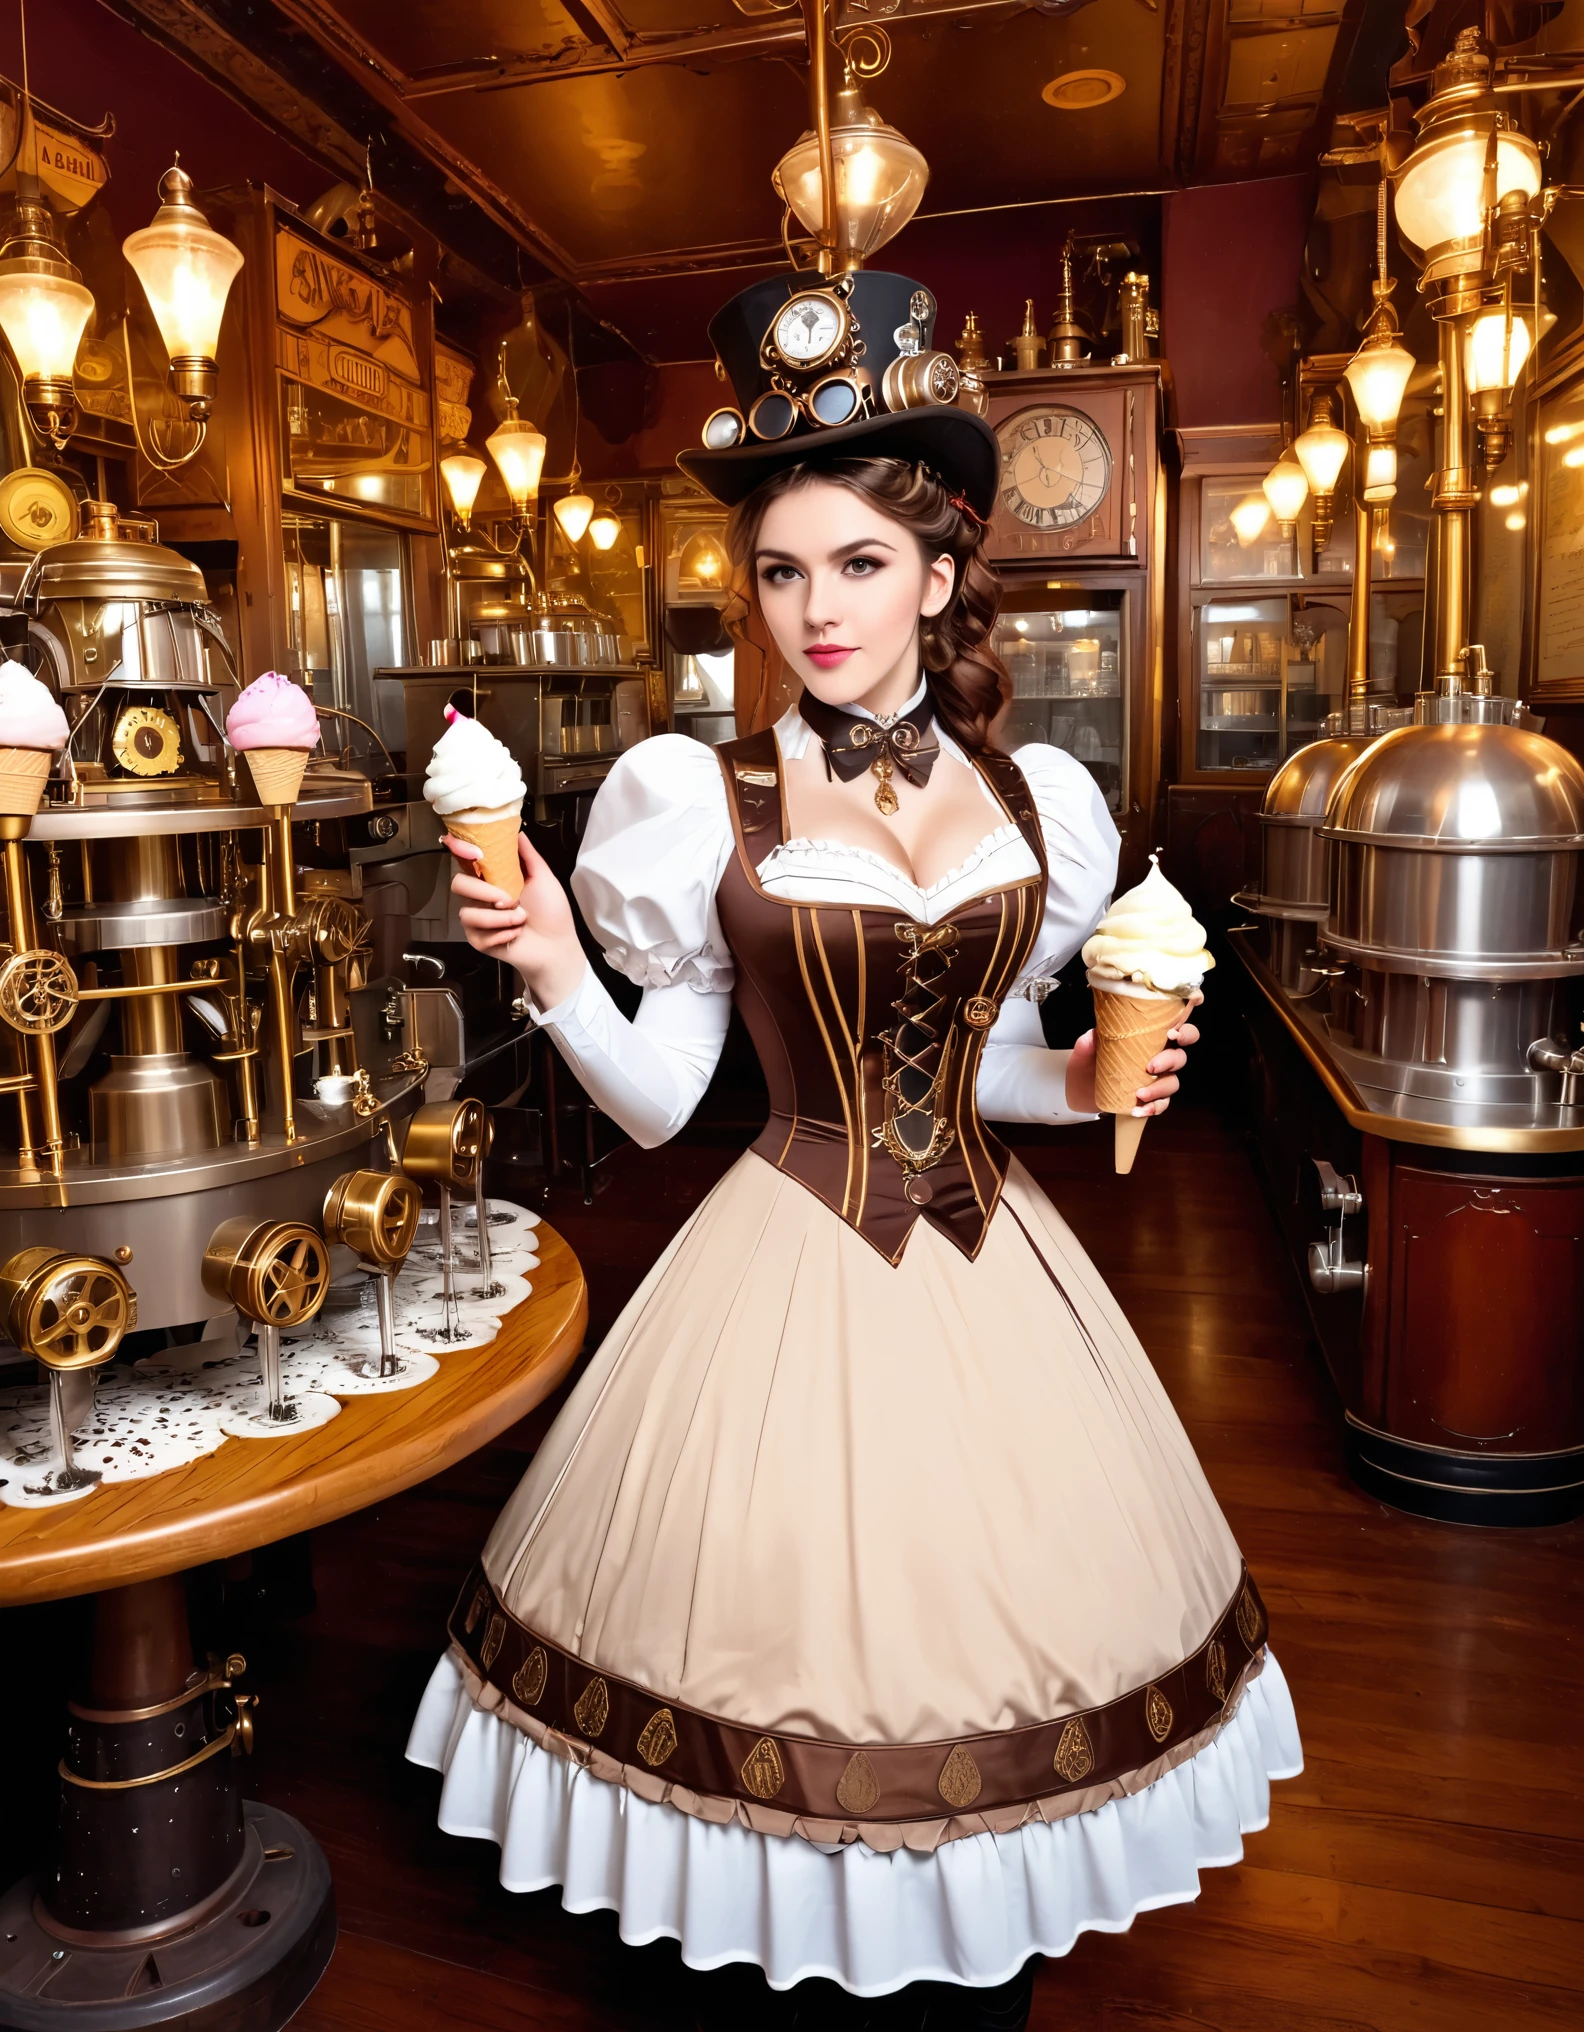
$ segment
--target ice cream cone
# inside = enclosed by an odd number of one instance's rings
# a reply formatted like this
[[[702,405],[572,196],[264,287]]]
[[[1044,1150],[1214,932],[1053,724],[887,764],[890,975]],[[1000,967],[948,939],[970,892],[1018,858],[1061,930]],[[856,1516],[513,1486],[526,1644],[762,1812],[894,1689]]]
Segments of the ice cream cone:
[[[521,810],[520,806],[503,810],[476,810],[448,815],[441,820],[450,834],[461,841],[479,847],[482,859],[474,865],[478,876],[515,899],[521,892],[524,880],[518,845],[521,829]]]
[[[1096,1103],[1099,1111],[1115,1116],[1115,1168],[1118,1175],[1130,1172],[1148,1117],[1134,1117],[1138,1088],[1149,1083],[1148,1062],[1166,1047],[1169,1031],[1185,1019],[1191,1005],[1182,995],[1164,995],[1124,982],[1108,983],[1090,977],[1096,1015]]]
[[[12,747],[0,748],[0,813],[9,816],[31,816],[37,812],[44,787],[56,759],[52,751]]]
[[[309,756],[307,748],[263,746],[244,750],[258,798],[263,805],[284,806],[294,803],[299,795]]]

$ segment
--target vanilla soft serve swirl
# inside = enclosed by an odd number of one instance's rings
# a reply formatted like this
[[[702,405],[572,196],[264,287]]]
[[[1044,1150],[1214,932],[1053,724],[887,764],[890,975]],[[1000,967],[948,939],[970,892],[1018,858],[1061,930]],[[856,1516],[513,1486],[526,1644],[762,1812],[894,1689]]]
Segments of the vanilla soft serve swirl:
[[[1153,863],[1142,882],[1115,900],[1082,950],[1082,959],[1093,980],[1134,983],[1167,995],[1197,988],[1214,961],[1205,947],[1205,929],[1194,919],[1187,901]]]
[[[424,796],[437,815],[444,818],[468,812],[508,812],[520,808],[527,791],[524,778],[510,751],[477,720],[457,713],[432,749],[424,784]]]

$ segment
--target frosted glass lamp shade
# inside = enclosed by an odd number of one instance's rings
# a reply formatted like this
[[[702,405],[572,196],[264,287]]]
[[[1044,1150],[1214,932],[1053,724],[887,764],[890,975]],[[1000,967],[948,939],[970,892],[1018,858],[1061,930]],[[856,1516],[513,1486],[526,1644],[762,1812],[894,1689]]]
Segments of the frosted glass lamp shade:
[[[838,93],[831,135],[835,188],[837,266],[856,266],[893,238],[915,214],[928,180],[928,165],[921,151],[865,104],[854,86]],[[785,153],[772,176],[773,187],[808,232],[819,236],[823,226],[823,193],[817,137],[808,131]]]
[[[1482,312],[1474,321],[1466,340],[1466,370],[1470,393],[1477,394],[1508,390],[1513,386],[1529,355],[1531,342],[1527,323],[1521,316],[1513,316],[1509,340],[1504,311],[1499,308]]]
[[[1328,406],[1322,418],[1315,421],[1294,442],[1292,449],[1302,468],[1311,490],[1318,496],[1330,494],[1334,489],[1349,449],[1349,440],[1346,433],[1330,422]]]
[[[518,417],[516,398],[508,398],[508,414],[486,441],[486,448],[496,465],[515,511],[521,515],[536,497],[546,455],[547,440],[531,421]]]
[[[484,460],[471,453],[450,454],[441,461],[441,473],[454,514],[464,529],[470,527],[472,510],[488,466]]]
[[[1371,504],[1389,501],[1396,495],[1397,453],[1394,444],[1370,444],[1366,452],[1364,499]]]
[[[69,383],[80,342],[95,303],[89,290],[63,262],[57,266],[27,257],[14,261],[0,261],[0,324],[23,379]]]
[[[1288,451],[1262,482],[1262,489],[1279,523],[1285,528],[1295,524],[1308,496],[1309,484],[1303,469]]]
[[[243,263],[243,254],[232,242],[209,226],[202,212],[192,203],[192,180],[174,165],[160,182],[161,205],[151,225],[130,235],[123,243],[123,253],[140,280],[171,362],[216,360],[221,322],[232,284]]]
[[[1269,501],[1262,495],[1249,494],[1233,508],[1230,518],[1240,547],[1249,548],[1263,533],[1271,518],[1272,510]]]
[[[614,545],[621,532],[620,518],[607,507],[594,514],[588,525],[588,536],[595,549],[601,552],[608,552]]]
[[[1486,192],[1486,162],[1491,116],[1487,114],[1452,120],[1426,133],[1413,150],[1395,188],[1395,215],[1400,234],[1429,257],[1442,248],[1477,240],[1483,235]],[[1501,128],[1497,138],[1496,201],[1516,191],[1532,198],[1541,188],[1540,156],[1534,142],[1521,133]]]
[[[554,513],[558,524],[567,542],[575,546],[587,531],[594,513],[595,503],[589,495],[580,491],[561,496],[554,504]]]
[[[1367,338],[1344,371],[1362,420],[1373,431],[1383,431],[1395,427],[1408,382],[1416,364],[1412,355],[1392,336],[1383,344]]]

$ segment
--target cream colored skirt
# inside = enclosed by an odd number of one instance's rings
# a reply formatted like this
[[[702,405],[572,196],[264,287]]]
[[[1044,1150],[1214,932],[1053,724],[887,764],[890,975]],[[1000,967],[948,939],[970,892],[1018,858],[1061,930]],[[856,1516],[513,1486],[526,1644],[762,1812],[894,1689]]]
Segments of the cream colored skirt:
[[[923,1746],[1020,1730],[1139,1693],[1204,1653],[1239,1593],[1242,1559],[1180,1424],[1134,1332],[1060,1216],[1015,1161],[980,1256],[972,1262],[921,1220],[895,1269],[804,1187],[747,1153],[680,1232],[611,1330],[489,1538],[482,1567],[500,1608],[589,1673],[772,1741]],[[967,1802],[903,1822],[865,1817],[863,1784],[851,1815],[821,1818],[678,1785],[634,1755],[590,1747],[598,1728],[549,1727],[481,1674],[460,1644],[453,1652],[473,1701],[601,1777],[705,1819],[894,1851],[1068,1816],[1139,1791],[1205,1746],[1237,1707],[1236,1682],[1213,1726],[1105,1782],[986,1812]],[[1258,1673],[1263,1642],[1232,1658],[1232,1681]]]

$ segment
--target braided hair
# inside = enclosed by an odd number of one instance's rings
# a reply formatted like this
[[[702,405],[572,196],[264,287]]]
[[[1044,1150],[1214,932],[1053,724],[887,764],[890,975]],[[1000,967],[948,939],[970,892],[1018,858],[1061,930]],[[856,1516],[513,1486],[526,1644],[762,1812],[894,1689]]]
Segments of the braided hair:
[[[964,750],[977,754],[995,746],[991,727],[1010,695],[1010,680],[990,641],[1001,598],[1000,580],[983,555],[985,525],[929,468],[899,458],[850,458],[793,467],[773,474],[733,509],[728,526],[728,547],[740,573],[750,565],[763,519],[773,500],[819,480],[845,487],[914,536],[926,561],[950,555],[955,569],[954,595],[938,615],[920,617],[920,642],[932,707],[941,725]]]

